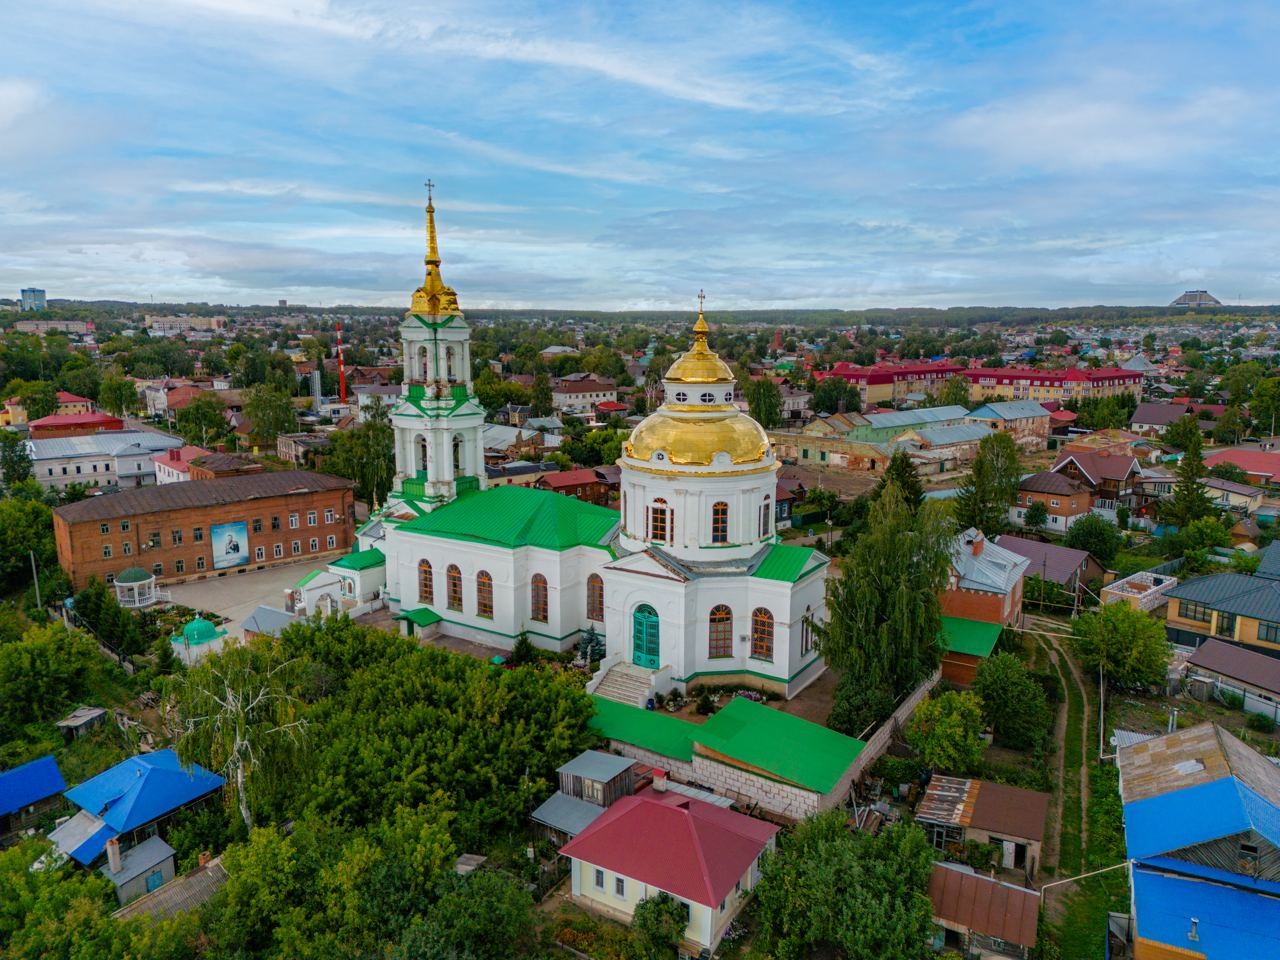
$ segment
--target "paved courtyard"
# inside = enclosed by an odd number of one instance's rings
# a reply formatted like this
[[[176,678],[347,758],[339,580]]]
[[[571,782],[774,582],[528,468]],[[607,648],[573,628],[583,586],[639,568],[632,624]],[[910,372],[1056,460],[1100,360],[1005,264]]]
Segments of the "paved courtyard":
[[[295,584],[304,574],[322,565],[312,560],[238,574],[230,572],[224,577],[212,577],[202,581],[194,581],[168,587],[172,601],[197,609],[207,610],[230,619],[224,626],[231,638],[239,639],[241,623],[257,607],[264,604],[279,608],[283,608],[285,600],[284,591]]]

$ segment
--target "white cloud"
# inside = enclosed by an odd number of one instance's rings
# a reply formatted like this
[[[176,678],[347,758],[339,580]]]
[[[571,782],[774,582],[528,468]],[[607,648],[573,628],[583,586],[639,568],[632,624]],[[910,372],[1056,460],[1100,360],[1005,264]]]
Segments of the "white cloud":
[[[24,117],[36,110],[45,99],[43,87],[39,84],[29,80],[20,78],[0,78],[0,132],[14,126]]]
[[[384,206],[397,207],[422,207],[425,199],[400,195],[338,189],[297,182],[245,179],[197,181],[182,180],[169,184],[169,190],[178,193],[224,196],[293,199],[323,204]],[[515,205],[466,201],[450,197],[448,207],[458,212],[501,213],[518,212],[524,208]]]

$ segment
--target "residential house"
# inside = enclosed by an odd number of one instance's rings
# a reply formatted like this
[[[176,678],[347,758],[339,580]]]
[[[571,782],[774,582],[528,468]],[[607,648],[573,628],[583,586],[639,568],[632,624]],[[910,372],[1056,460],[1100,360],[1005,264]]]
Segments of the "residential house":
[[[999,868],[1023,871],[1029,882],[1036,876],[1041,858],[1041,849],[1050,799],[1049,794],[987,781],[933,775],[915,811],[915,820],[924,830],[931,845],[940,852],[959,858],[966,843],[973,842],[997,845],[999,849]]]
[[[1086,551],[1011,535],[1001,535],[994,540],[999,546],[1026,558],[1030,562],[1023,577],[1038,577],[1043,581],[1060,586],[1068,597],[1082,599],[1086,586],[1095,580],[1100,585],[1105,573],[1103,566]]]
[[[856,427],[867,423],[867,419],[861,413],[851,412],[839,412],[825,416],[820,415],[810,420],[799,432],[816,436],[845,436],[848,432]]]
[[[951,552],[951,573],[941,601],[942,613],[947,616],[1007,625],[1020,624],[1022,611],[1022,578],[1029,564],[1027,559],[988,541],[983,533],[970,527],[954,539]]]
[[[942,929],[932,945],[937,949],[953,950],[966,957],[1010,957],[1026,960],[1036,943],[1041,896],[1035,891],[980,874],[968,866],[937,861],[933,867],[927,892],[933,906],[934,922]]]
[[[201,447],[190,445],[184,445],[180,447],[173,447],[152,456],[157,485],[193,480],[190,473],[191,461],[200,457],[207,456],[212,452]]]
[[[539,358],[545,362],[552,362],[562,357],[575,357],[579,355],[579,351],[576,347],[561,345],[552,345],[545,348],[539,352]]]
[[[485,464],[486,476],[490,487],[506,485],[533,487],[543,476],[560,472],[559,464],[549,461],[537,463],[521,460],[516,460],[498,464]]]
[[[1262,503],[1264,492],[1261,488],[1247,484],[1224,480],[1214,477],[1201,478],[1200,484],[1213,503],[1219,509],[1240,516],[1250,517],[1256,514]]]
[[[811,408],[812,396],[811,392],[784,383],[780,388],[782,397],[782,415],[785,422],[796,424],[806,421],[811,415]]]
[[[1118,748],[1117,758],[1130,882],[1130,935],[1134,960],[1167,960],[1171,958],[1259,958],[1276,956],[1280,938],[1280,769],[1223,728],[1207,723]]]
[[[124,430],[124,422],[121,418],[99,412],[71,414],[55,414],[27,422],[28,434],[32,441],[87,436],[105,432],[118,432]]]
[[[943,615],[940,641],[943,651],[941,663],[941,679],[957,686],[964,687],[972,685],[976,676],[976,671],[981,662],[990,656],[999,638],[1002,628],[1000,624]]]
[[[796,496],[779,482],[776,487],[775,504],[775,530],[787,529],[791,528],[792,511]]]
[[[638,903],[664,892],[684,905],[687,923],[680,946],[681,954],[695,956],[713,953],[760,877],[760,855],[774,849],[778,826],[678,793],[651,788],[620,799],[559,851],[571,861],[572,900],[590,910],[629,924]]]
[[[196,868],[164,884],[156,890],[146,894],[115,911],[112,915],[115,919],[124,920],[140,918],[153,925],[182,913],[197,909],[211,899],[225,884],[228,878],[221,856],[211,858],[202,852]]]
[[[492,423],[484,424],[481,440],[485,453],[486,463],[498,464],[509,460],[530,459],[540,460],[546,454],[558,449],[564,440],[561,436],[531,428],[527,423],[522,427],[513,427]]]
[[[1176,646],[1197,647],[1211,637],[1225,640],[1280,658],[1280,541],[1269,545],[1262,551],[1259,568],[1254,575],[1231,572],[1217,573],[1185,580],[1167,591],[1169,606],[1166,621],[1168,641]]]
[[[969,412],[965,419],[967,423],[983,424],[993,431],[1010,433],[1019,447],[1028,450],[1042,450],[1046,448],[1050,431],[1050,413],[1037,400],[1023,400],[999,401],[986,403]]]
[[[591,727],[608,740],[613,751],[667,772],[670,781],[699,787],[780,818],[797,821],[813,813],[843,805],[860,767],[858,760],[866,744],[828,728],[735,695],[702,725],[595,695]]]
[[[121,854],[153,836],[164,835],[171,820],[180,810],[215,798],[226,781],[196,764],[184,766],[171,748],[131,757],[66,792],[65,797],[80,808],[79,812],[51,832],[48,837],[60,851],[83,866],[92,866],[105,856],[107,841],[116,840]]]
[[[545,474],[533,484],[536,488],[548,490],[601,506],[608,505],[610,488],[608,484],[600,478],[594,468],[580,468],[573,470]]]
[[[1247,475],[1250,483],[1267,487],[1272,487],[1280,484],[1280,452],[1237,449],[1232,448],[1216,452],[1205,457],[1204,462],[1207,470],[1221,463],[1230,463],[1241,468]]]
[[[828,377],[839,377],[858,390],[863,408],[884,403],[894,403],[905,400],[912,393],[936,394],[949,378],[964,373],[964,367],[949,360],[914,362],[884,361],[865,367],[846,362],[835,363],[830,371],[816,373],[815,378],[819,381]]]
[[[1051,370],[1045,369],[1005,367],[966,369],[961,374],[970,380],[970,400],[976,402],[999,398],[1066,402],[1129,394],[1140,399],[1143,379],[1142,374],[1114,368],[1075,368]]]
[[[1153,519],[1158,511],[1159,502],[1170,495],[1177,481],[1177,475],[1167,468],[1156,466],[1143,467],[1134,489],[1132,514],[1136,517]]]
[[[1225,694],[1241,698],[1242,706],[1246,713],[1259,713],[1280,722],[1280,659],[1217,639],[1207,639],[1188,657],[1184,685],[1193,698],[1200,700],[1217,699]]]
[[[612,382],[592,379],[580,380],[563,379],[552,389],[552,400],[554,408],[562,414],[584,415],[589,414],[595,404],[605,401],[617,402],[617,388]]]
[[[332,438],[324,434],[298,433],[277,434],[276,441],[276,450],[277,456],[289,463],[301,467],[310,466],[314,461],[315,455],[329,446]]]
[[[1063,474],[1085,485],[1093,495],[1094,501],[1093,509],[1108,519],[1115,520],[1115,511],[1120,506],[1133,507],[1136,484],[1141,475],[1141,469],[1136,458],[1126,455],[1113,455],[1106,453],[1085,453],[1064,451],[1052,468],[1052,472]]]
[[[153,835],[122,852],[118,839],[112,838],[106,842],[107,862],[100,867],[99,872],[114,885],[121,907],[145,894],[156,890],[175,877],[175,851],[159,835]]]
[[[1137,407],[1129,422],[1130,429],[1139,434],[1149,436],[1162,436],[1171,425],[1190,412],[1190,408],[1186,403],[1142,402]]]
[[[50,755],[26,763],[0,773],[0,848],[18,841],[23,833],[34,828],[45,814],[60,807],[63,803],[61,794],[67,788],[54,757]]]
[[[1065,474],[1046,471],[1024,477],[1020,482],[1009,512],[1010,522],[1025,527],[1026,512],[1032,504],[1038,502],[1044,504],[1047,514],[1045,529],[1054,532],[1065,532],[1077,521],[1091,512],[1094,504],[1093,494],[1087,486]]]
[[[560,788],[531,814],[531,819],[540,826],[547,836],[559,844],[563,844],[579,834],[604,813],[616,801],[634,792],[636,760],[590,749],[557,769]]]

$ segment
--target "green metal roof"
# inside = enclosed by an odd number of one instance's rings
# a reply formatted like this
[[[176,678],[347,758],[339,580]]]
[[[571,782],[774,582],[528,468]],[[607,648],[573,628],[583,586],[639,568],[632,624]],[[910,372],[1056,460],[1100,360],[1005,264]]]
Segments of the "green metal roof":
[[[442,617],[428,607],[421,607],[414,610],[402,612],[394,619],[407,620],[420,627],[425,627],[442,621]]]
[[[649,750],[662,756],[687,762],[693,758],[692,737],[697,728],[689,722],[593,695],[596,712],[589,725],[608,739],[616,740]]]
[[[732,697],[726,705],[712,716],[694,735],[696,743],[740,763],[757,768],[774,777],[824,794],[833,789],[865,746],[864,742],[795,716],[741,697]]]
[[[980,657],[989,657],[998,639],[1002,625],[948,616],[942,616],[941,641],[944,651]]]
[[[355,551],[332,562],[329,566],[355,571],[361,571],[385,565],[385,557],[382,551],[376,547],[361,551]]]
[[[530,546],[560,550],[582,545],[604,548],[604,540],[620,521],[618,512],[549,491],[507,485],[467,494],[425,515],[406,522],[399,528],[403,531],[450,539],[496,544],[507,548]]]
[[[732,697],[728,704],[700,725],[595,696],[596,714],[590,725],[608,739],[622,741],[675,760],[691,761],[695,743],[740,764],[752,767],[768,776],[824,794],[833,789],[865,746],[864,742],[742,697]]]
[[[324,571],[317,569],[311,571],[299,580],[295,585],[295,589],[302,589]]]
[[[789,582],[797,582],[810,572],[825,565],[828,559],[813,548],[780,544],[773,544],[764,559],[752,574],[752,577]]]
[[[153,574],[138,567],[132,567],[125,570],[115,577],[115,583],[141,583],[153,579]]]

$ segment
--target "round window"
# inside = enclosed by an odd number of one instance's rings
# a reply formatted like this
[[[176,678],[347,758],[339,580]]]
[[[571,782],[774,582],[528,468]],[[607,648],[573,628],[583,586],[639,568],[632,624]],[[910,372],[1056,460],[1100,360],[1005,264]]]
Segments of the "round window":
[[[688,401],[688,396],[685,392],[682,391],[675,393],[674,398],[676,402],[680,403],[684,403]]]
[[[724,402],[731,403],[733,399],[733,395],[732,392],[726,392],[724,395]]]
[[[701,401],[705,404],[709,404],[714,403],[716,399],[714,393],[706,392],[701,395]]]

